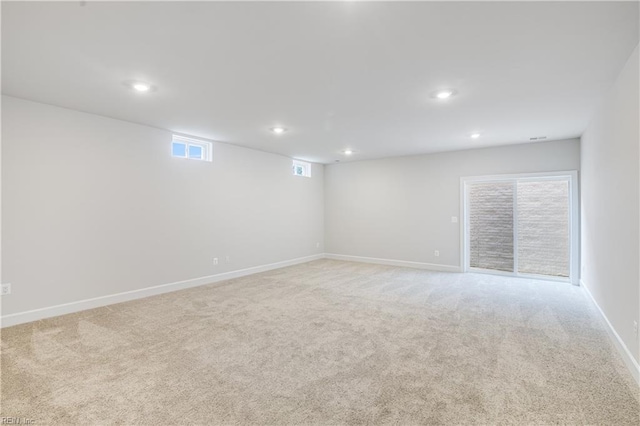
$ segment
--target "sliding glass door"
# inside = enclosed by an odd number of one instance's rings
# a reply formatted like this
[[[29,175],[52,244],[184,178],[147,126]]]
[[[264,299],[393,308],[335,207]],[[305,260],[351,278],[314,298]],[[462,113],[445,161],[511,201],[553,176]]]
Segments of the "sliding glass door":
[[[502,176],[463,178],[463,198],[464,218],[463,225],[465,270],[503,274],[537,276],[562,280],[574,280],[577,258],[576,252],[577,214],[573,209],[577,207],[574,197],[576,172],[567,172],[558,174]]]

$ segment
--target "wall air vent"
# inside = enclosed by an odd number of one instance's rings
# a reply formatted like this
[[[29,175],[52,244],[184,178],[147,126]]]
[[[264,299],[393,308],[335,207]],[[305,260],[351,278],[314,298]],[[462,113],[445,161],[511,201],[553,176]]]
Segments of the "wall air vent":
[[[530,137],[529,141],[536,141],[543,140],[547,138],[546,136],[539,136],[537,137]]]

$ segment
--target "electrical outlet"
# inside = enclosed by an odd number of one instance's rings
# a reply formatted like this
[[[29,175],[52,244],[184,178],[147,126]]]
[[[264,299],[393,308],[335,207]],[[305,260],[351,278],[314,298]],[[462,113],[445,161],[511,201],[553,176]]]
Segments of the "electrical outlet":
[[[316,248],[319,248],[320,247],[320,243],[318,241],[316,244]]]
[[[5,283],[7,284],[2,284],[1,288],[1,292],[0,295],[7,295],[11,294],[11,284],[9,283]]]
[[[635,320],[633,321],[634,331],[636,339],[637,340],[639,336],[638,335],[638,321]]]
[[[226,256],[225,261],[227,263],[231,262],[230,261],[230,256]]]
[[[451,218],[451,222],[454,223],[458,223],[458,217],[456,216],[452,216]]]
[[[434,252],[434,256],[439,257],[440,255],[440,254],[439,250],[435,250]]]
[[[218,258],[214,258],[213,261],[213,265],[218,265]]]

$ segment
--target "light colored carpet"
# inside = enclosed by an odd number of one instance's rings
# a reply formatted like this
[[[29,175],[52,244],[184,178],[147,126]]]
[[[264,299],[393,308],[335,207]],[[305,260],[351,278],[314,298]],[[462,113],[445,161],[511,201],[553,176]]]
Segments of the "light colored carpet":
[[[34,419],[39,424],[307,424],[582,424],[639,425],[638,389],[613,350],[599,318],[579,288],[566,284],[483,275],[442,273],[328,260],[322,260],[224,282],[4,329],[2,333],[2,415]]]

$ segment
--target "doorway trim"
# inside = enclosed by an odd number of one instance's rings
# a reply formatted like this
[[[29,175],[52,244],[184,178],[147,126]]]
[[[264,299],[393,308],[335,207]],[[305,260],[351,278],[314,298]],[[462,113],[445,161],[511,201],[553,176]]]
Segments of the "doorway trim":
[[[570,282],[575,285],[579,285],[579,252],[580,248],[579,233],[579,192],[578,171],[569,171],[492,175],[460,177],[460,267],[463,272],[468,272],[531,278],[554,281]],[[514,272],[498,271],[474,268],[470,268],[469,219],[469,210],[467,205],[469,184],[480,182],[495,182],[533,180],[542,180],[546,179],[555,180],[559,178],[567,179],[569,186],[569,214],[570,268],[569,277],[565,278],[522,273],[517,272],[517,221],[514,219]],[[517,195],[517,185],[515,185],[514,200]],[[514,209],[518,204],[514,202]]]

